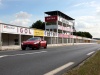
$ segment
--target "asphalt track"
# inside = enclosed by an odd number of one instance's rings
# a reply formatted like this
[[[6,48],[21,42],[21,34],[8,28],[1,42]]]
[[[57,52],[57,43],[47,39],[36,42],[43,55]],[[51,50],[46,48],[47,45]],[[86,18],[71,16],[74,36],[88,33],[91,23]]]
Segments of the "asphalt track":
[[[89,57],[98,50],[100,49],[100,45],[98,44],[90,44],[88,45],[83,45],[67,46],[51,47],[50,49],[50,47],[46,49],[34,50],[28,50],[24,51],[20,50],[14,51],[0,51],[0,75],[60,75],[65,72],[76,66],[83,61]]]

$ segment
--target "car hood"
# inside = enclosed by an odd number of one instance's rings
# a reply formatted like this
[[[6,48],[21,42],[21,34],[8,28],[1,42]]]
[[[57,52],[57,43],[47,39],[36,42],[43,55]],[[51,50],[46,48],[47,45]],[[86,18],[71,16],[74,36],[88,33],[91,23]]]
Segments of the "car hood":
[[[37,42],[38,41],[24,41],[21,43],[25,44],[29,44]]]

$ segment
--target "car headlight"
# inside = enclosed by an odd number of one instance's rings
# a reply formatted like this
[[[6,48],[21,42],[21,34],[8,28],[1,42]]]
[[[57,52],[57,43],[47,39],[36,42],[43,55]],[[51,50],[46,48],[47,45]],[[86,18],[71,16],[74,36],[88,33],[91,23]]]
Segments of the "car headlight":
[[[36,42],[33,44],[38,44],[40,42]]]

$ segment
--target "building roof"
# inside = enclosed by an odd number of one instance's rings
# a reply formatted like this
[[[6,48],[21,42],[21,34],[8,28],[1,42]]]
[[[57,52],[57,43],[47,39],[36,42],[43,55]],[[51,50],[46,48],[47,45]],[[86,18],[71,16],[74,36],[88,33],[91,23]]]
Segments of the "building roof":
[[[56,10],[58,11],[49,11],[44,13],[52,16],[53,15],[57,15],[62,17],[68,20],[76,20],[72,18],[65,14],[60,11]]]

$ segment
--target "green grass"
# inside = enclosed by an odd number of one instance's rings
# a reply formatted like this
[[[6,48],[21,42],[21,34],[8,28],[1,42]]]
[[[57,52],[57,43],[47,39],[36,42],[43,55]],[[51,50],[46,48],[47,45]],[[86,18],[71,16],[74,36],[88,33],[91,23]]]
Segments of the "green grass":
[[[67,73],[62,74],[65,75],[100,75],[100,51],[98,51],[95,55],[91,57],[86,61],[85,61],[83,65],[80,66],[75,68]]]

